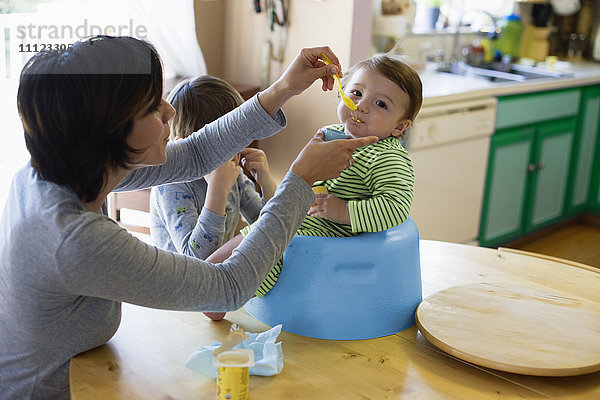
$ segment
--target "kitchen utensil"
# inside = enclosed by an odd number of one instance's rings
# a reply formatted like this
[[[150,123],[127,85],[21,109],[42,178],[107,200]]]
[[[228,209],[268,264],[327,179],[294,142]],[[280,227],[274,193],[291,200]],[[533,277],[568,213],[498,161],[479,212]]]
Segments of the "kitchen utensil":
[[[544,61],[549,52],[549,42],[550,28],[548,27],[535,26],[527,24],[525,25],[521,39],[520,57],[530,58],[536,61]]]
[[[319,185],[312,188],[312,190],[315,194],[320,193],[328,194],[328,191],[326,187],[324,186]]]
[[[275,24],[281,27],[285,27],[287,23],[287,13],[284,0],[280,0],[281,18],[276,11],[275,0],[268,0],[267,8],[269,20],[270,31],[273,32]]]
[[[543,27],[547,26],[547,22],[552,13],[552,7],[548,4],[543,4],[537,3],[533,5],[531,13],[533,25],[539,27]]]
[[[355,111],[357,108],[356,104],[344,93],[342,87],[340,79],[338,74],[333,74],[334,78],[338,84],[340,96],[346,105],[350,110]],[[321,53],[321,58],[323,62],[327,65],[331,64],[332,62],[329,58],[328,56],[323,53]]]
[[[223,342],[220,347],[216,348],[213,353],[216,358],[220,353],[234,349],[232,348],[239,344],[249,337],[237,324],[232,324],[231,328],[229,333]]]
[[[543,376],[572,376],[600,371],[600,304],[545,287],[523,286],[499,284],[474,283],[451,287],[431,295],[420,304],[416,313],[417,326],[421,332],[432,344],[446,352],[463,360],[486,367],[519,374]]]

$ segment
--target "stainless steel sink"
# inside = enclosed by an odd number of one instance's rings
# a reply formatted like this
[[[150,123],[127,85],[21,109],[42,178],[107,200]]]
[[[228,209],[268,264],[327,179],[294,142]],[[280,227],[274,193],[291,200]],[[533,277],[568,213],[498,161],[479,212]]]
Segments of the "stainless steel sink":
[[[571,76],[573,74],[556,71],[552,71],[536,67],[532,67],[516,64],[511,64],[493,63],[475,67],[462,62],[448,63],[443,65],[438,68],[438,72],[448,73],[457,75],[470,76],[488,80],[494,82],[520,82],[532,79],[553,78],[559,78]]]

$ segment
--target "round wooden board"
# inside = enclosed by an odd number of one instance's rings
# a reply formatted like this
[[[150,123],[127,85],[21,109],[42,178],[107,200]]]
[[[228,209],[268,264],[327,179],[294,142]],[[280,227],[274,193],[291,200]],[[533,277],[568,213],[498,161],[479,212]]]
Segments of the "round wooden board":
[[[424,300],[416,310],[416,326],[430,342],[442,350],[463,360],[486,367],[519,374],[542,376],[574,376],[600,371],[600,304],[549,290],[509,285],[477,283],[455,286],[435,293]]]

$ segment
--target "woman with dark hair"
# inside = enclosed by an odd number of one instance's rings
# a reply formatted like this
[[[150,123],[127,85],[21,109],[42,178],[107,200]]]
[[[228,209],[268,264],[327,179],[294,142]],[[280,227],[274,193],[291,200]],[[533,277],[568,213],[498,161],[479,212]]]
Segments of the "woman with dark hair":
[[[69,398],[68,371],[70,357],[108,342],[120,324],[122,301],[166,310],[236,310],[250,298],[275,261],[279,258],[315,198],[310,187],[315,180],[338,176],[349,164],[354,149],[373,142],[374,137],[324,143],[318,133],[301,151],[270,202],[262,210],[260,221],[229,259],[217,264],[163,250],[141,242],[106,216],[105,198],[112,190],[133,190],[171,182],[187,181],[199,178],[232,157],[252,141],[273,135],[286,124],[280,108],[288,99],[309,87],[315,80],[321,78],[323,91],[334,88],[331,74],[341,71],[337,59],[328,47],[303,49],[276,83],[226,115],[187,138],[168,145],[168,122],[175,112],[162,98],[162,68],[159,56],[152,45],[133,38],[100,36],[74,44],[69,50],[38,53],[23,67],[17,98],[31,161],[14,176],[0,227],[0,392],[3,399]],[[335,63],[326,67],[318,58],[324,51]]]

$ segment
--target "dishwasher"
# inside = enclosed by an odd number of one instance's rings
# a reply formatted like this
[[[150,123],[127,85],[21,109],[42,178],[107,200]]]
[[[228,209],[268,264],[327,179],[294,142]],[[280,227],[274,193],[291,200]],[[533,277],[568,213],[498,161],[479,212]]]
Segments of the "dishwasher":
[[[491,137],[494,131],[497,105],[497,99],[492,97],[484,98],[423,107],[414,125],[408,132],[406,146],[413,162],[415,173],[415,194],[410,213],[418,228],[421,239],[438,240],[459,243],[477,244]]]

